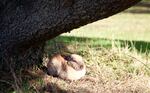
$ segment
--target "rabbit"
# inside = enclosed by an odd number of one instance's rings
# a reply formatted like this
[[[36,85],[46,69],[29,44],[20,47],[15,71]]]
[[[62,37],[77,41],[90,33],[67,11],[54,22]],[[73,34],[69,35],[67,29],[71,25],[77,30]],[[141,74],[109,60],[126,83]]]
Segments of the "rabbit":
[[[48,70],[48,74],[54,76],[59,77],[65,80],[77,80],[84,76],[86,72],[86,67],[85,65],[82,57],[76,54],[72,54],[67,56],[62,56],[61,54],[57,54],[53,56],[52,56],[50,60],[47,65]]]

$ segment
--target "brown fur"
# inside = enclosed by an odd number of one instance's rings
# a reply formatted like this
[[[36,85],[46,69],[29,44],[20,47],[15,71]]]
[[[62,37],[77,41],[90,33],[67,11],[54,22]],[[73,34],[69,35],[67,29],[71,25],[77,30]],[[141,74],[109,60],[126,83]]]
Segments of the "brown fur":
[[[67,71],[67,64],[65,59],[59,54],[55,55],[54,54],[54,58],[56,58],[59,62],[63,63],[61,64],[62,70]]]
[[[66,63],[64,59],[60,54],[55,54],[57,55],[53,55],[47,65],[48,71],[50,75],[54,76],[58,76],[58,73],[60,73],[56,70],[60,69],[61,71],[61,69],[65,71],[67,71]]]

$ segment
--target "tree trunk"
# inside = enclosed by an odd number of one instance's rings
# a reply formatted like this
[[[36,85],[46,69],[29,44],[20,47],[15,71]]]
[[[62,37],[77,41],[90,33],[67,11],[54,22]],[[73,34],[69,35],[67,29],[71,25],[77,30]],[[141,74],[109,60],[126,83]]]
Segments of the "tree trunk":
[[[26,67],[25,62],[27,65],[32,65],[36,64],[40,62],[42,58],[44,42],[47,40],[51,39],[61,34],[62,33],[71,31],[71,30],[95,21],[106,18],[122,11],[142,0],[1,0],[0,3],[0,63],[0,70],[9,70],[8,64],[14,63],[13,67],[16,68],[17,66],[22,67]]]

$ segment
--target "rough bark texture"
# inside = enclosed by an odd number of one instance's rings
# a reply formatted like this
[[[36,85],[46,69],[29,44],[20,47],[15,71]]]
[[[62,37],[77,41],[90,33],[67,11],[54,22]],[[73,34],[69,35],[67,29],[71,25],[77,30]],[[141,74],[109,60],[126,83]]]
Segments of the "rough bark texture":
[[[61,34],[62,33],[67,32],[73,29],[101,19],[106,18],[112,15],[122,11],[142,0],[1,0],[0,3],[0,59],[1,65],[0,69],[2,69],[6,68],[5,63],[9,63],[8,64],[12,61],[18,64],[26,62],[26,63],[31,64],[31,63],[35,64],[39,62],[42,56],[43,50],[42,46],[45,41],[53,38]]]

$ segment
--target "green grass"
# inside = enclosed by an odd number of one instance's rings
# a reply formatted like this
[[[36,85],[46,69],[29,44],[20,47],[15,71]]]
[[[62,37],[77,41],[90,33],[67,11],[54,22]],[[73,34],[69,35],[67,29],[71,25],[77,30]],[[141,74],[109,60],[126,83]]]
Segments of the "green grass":
[[[80,37],[70,36],[66,36],[62,35],[64,36],[60,36],[56,38],[55,37],[55,42],[63,42],[69,44],[75,44],[80,46],[81,47],[87,46],[87,45],[91,47],[101,47],[110,48],[115,45],[116,46],[125,47],[127,46],[138,51],[140,53],[147,53],[145,52],[149,53],[150,51],[150,43],[145,41],[141,41],[125,40],[118,40],[101,38],[96,38]],[[54,43],[54,41],[50,41],[49,44]]]

